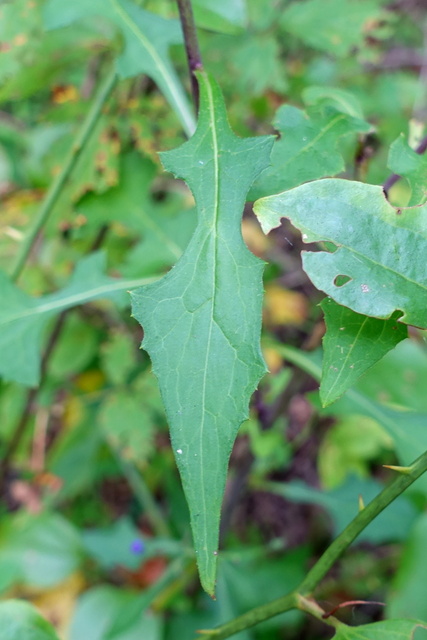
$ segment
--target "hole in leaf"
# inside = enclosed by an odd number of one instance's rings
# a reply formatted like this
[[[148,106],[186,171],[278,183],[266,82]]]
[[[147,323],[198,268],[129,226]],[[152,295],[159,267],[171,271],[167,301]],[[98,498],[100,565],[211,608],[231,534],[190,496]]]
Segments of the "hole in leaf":
[[[349,276],[345,275],[339,275],[335,277],[334,281],[334,285],[338,287],[342,287],[343,286],[347,283],[351,281],[353,279]]]

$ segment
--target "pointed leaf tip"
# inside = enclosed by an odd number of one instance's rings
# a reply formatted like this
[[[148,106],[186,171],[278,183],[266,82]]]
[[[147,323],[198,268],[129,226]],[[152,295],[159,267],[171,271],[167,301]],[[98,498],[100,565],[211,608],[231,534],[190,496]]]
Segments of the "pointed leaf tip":
[[[133,313],[144,328],[144,347],[150,354],[154,371],[158,379],[170,427],[172,444],[189,506],[200,577],[204,589],[213,597],[215,588],[220,513],[230,453],[240,424],[247,418],[249,399],[266,369],[260,347],[263,263],[248,250],[241,237],[241,218],[247,192],[254,179],[267,165],[274,137],[239,139],[230,129],[221,92],[215,81],[205,72],[198,72],[200,88],[200,108],[198,126],[192,138],[177,149],[163,153],[161,159],[166,169],[185,179],[195,197],[198,213],[198,225],[187,249],[174,268],[160,281],[138,289],[133,296]]]

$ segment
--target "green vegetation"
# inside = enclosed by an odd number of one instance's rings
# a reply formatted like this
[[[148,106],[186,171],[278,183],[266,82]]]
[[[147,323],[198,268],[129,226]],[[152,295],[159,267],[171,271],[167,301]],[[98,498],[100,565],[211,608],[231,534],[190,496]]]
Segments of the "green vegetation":
[[[427,237],[426,170],[425,9],[409,1],[359,0],[117,0],[64,3],[60,0],[6,0],[0,7],[0,329],[0,487],[0,624],[3,640],[173,640],[178,639],[301,640],[427,639],[426,525],[427,489],[427,348]]]

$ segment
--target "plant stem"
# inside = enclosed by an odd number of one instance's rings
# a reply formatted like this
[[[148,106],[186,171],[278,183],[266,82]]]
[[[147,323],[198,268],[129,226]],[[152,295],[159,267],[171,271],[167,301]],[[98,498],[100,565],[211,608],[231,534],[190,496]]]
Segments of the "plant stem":
[[[114,69],[108,76],[99,91],[85,119],[60,172],[52,183],[37,215],[21,246],[11,273],[12,280],[16,281],[21,274],[30,253],[43,227],[49,218],[60,195],[95,128],[104,106],[116,83],[117,77]]]
[[[269,603],[262,605],[235,619],[217,628],[207,632],[202,632],[205,640],[224,640],[237,633],[283,612],[296,608],[302,609],[313,614],[306,605],[308,601],[306,597],[312,592],[336,561],[362,531],[373,521],[376,516],[400,495],[427,470],[427,452],[425,452],[409,467],[405,469],[405,473],[400,474],[377,496],[362,510],[334,541],[316,563],[296,590]],[[340,622],[332,621],[333,626],[337,626]]]
[[[360,512],[332,543],[305,577],[298,589],[299,594],[309,595],[323,578],[336,561],[366,527],[390,504],[427,470],[427,450],[409,467],[405,469],[405,473],[401,473],[386,487],[364,508]]]
[[[401,176],[397,174],[392,174],[385,182],[383,185],[383,191],[387,197],[389,191],[394,184],[400,180]],[[415,150],[416,154],[423,154],[427,149],[427,136],[425,136]]]
[[[199,90],[198,81],[194,72],[203,68],[199,47],[191,0],[177,0],[181,23],[183,32],[186,51],[192,92],[196,113],[198,113],[199,107]]]
[[[38,393],[38,388],[33,388],[28,391],[24,406],[22,410],[21,415],[11,438],[7,445],[6,450],[2,457],[0,465],[0,495],[2,495],[7,474],[9,469],[10,463],[21,441],[26,429],[29,418],[33,412],[34,408],[34,404]],[[40,378],[43,379],[47,369],[48,362],[57,342],[65,321],[66,311],[62,311],[56,320],[42,359],[40,369]]]
[[[156,536],[169,538],[171,535],[168,525],[150,491],[146,485],[144,479],[132,463],[123,458],[117,448],[113,447],[110,442],[110,447],[113,449],[123,473],[129,484],[135,496],[141,505],[148,520]]]
[[[261,622],[274,616],[287,611],[298,608],[299,604],[296,592],[292,592],[263,606],[257,607],[225,624],[215,629],[207,631],[202,630],[198,632],[202,634],[203,640],[224,640],[239,632],[252,627]]]

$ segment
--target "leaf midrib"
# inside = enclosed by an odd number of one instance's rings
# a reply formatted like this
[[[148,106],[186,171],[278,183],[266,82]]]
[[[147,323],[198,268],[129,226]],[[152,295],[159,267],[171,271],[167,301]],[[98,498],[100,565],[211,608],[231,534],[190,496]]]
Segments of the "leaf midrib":
[[[212,286],[211,312],[209,334],[207,343],[202,390],[202,414],[199,445],[199,453],[200,467],[203,471],[204,465],[204,455],[205,451],[204,442],[205,417],[207,412],[206,407],[206,391],[208,364],[210,353],[210,349],[216,304],[217,286],[217,268],[218,246],[218,229],[219,207],[219,173],[218,150],[218,143],[217,132],[215,126],[215,109],[213,96],[211,86],[203,76],[199,76],[205,84],[209,101],[210,127],[212,135],[213,158],[214,168],[214,201],[212,210],[213,218],[213,228],[212,232],[214,247],[213,246]],[[203,509],[202,510],[204,522],[203,530],[207,532],[207,516],[208,512],[205,499],[206,493],[204,475],[202,472],[201,476]],[[207,549],[206,539],[205,541],[205,548]]]
[[[330,386],[329,391],[325,399],[326,402],[332,395],[333,397],[333,392],[336,387],[343,376],[344,369],[348,363],[351,358],[350,357],[360,336],[364,329],[366,324],[368,321],[368,317],[366,317],[361,324],[358,331],[346,356],[342,364],[341,370],[334,383]]]

